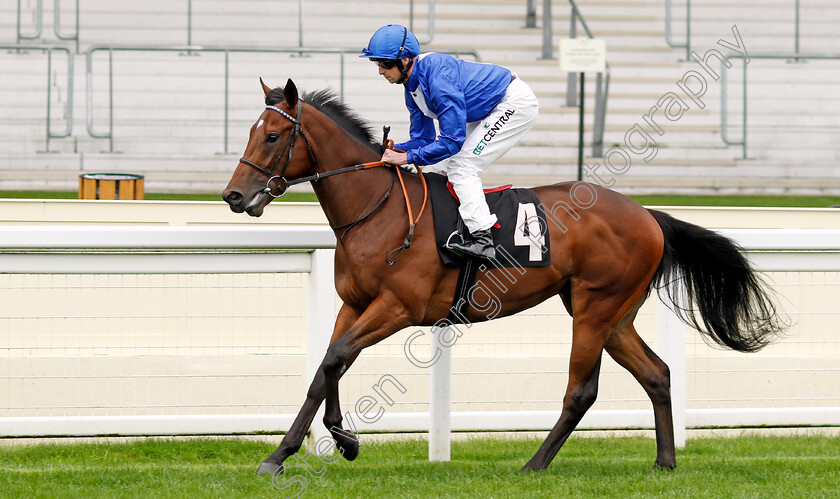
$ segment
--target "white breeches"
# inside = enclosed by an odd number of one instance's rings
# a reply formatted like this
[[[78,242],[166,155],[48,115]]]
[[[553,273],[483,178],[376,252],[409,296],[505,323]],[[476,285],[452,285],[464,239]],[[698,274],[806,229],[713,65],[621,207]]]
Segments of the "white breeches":
[[[508,151],[533,127],[539,108],[537,99],[529,86],[517,77],[511,82],[503,99],[489,114],[480,121],[467,123],[466,138],[461,150],[453,156],[436,164],[427,166],[424,170],[447,175],[460,201],[459,212],[470,232],[492,228],[498,218],[490,212],[485,199],[481,180],[478,175]]]

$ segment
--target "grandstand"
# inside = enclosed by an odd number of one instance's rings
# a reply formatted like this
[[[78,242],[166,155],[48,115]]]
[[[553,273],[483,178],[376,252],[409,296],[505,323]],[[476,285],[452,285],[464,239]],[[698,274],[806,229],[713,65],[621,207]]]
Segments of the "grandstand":
[[[393,138],[405,137],[408,123],[400,89],[388,85],[367,62],[354,56],[376,28],[389,22],[412,24],[425,50],[453,51],[510,67],[532,86],[541,102],[541,113],[534,131],[486,174],[486,182],[531,185],[575,179],[577,166],[577,108],[568,104],[566,74],[561,73],[556,59],[544,58],[542,5],[536,8],[536,27],[526,27],[527,3],[502,0],[371,1],[363,5],[335,0],[146,1],[141,3],[23,0],[0,2],[0,156],[0,189],[75,189],[79,173],[108,171],[144,174],[147,190],[221,192],[245,144],[247,131],[261,110],[262,96],[257,78],[279,87],[291,76],[304,91],[332,87],[377,128],[391,124]],[[626,135],[638,125],[656,145],[656,156],[646,162],[643,154],[631,154],[632,167],[599,170],[622,192],[688,192],[839,193],[840,102],[832,92],[840,75],[840,4],[827,0],[799,4],[793,0],[691,1],[689,30],[684,0],[581,0],[576,3],[593,35],[606,40],[611,71],[603,149],[628,148]],[[672,91],[690,108],[675,122],[658,117],[658,133],[643,117]],[[715,48],[732,63],[726,75],[726,100],[721,100],[724,79],[713,80],[688,53],[702,55]],[[553,57],[560,38],[569,37],[572,10],[568,1],[552,3]],[[595,78],[586,78],[586,164],[604,164],[604,158],[591,157]],[[677,84],[694,70],[707,76],[702,110]],[[750,57],[745,88],[742,61],[718,42],[736,43],[736,31]],[[737,144],[744,135],[744,87],[747,95],[746,145]],[[646,137],[638,132],[630,141],[637,146]],[[711,59],[710,68],[720,71],[718,59]]]

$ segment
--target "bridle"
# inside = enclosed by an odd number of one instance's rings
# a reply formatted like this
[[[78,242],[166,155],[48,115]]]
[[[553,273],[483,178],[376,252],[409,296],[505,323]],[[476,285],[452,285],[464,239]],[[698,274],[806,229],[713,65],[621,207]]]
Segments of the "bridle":
[[[293,123],[293,129],[271,168],[267,169],[243,157],[239,161],[253,168],[268,178],[263,192],[275,198],[283,196],[289,187],[306,182],[314,182],[326,177],[361,170],[386,166],[388,163],[382,161],[358,164],[300,178],[289,181],[284,176],[287,168],[292,159],[294,149],[298,136],[302,136],[306,143],[311,166],[315,166],[316,160],[307,136],[301,126],[301,101],[297,100],[297,119],[275,106],[267,105],[265,109],[275,111]],[[415,228],[423,213],[428,199],[428,186],[421,172],[419,176],[424,188],[424,198],[418,215],[415,219],[401,171],[399,167],[393,166],[391,185],[380,201],[365,215],[353,222],[336,227],[331,228],[336,231],[344,230],[340,237],[342,239],[347,232],[372,216],[384,203],[389,197],[394,184],[393,175],[395,173],[401,184],[408,213],[409,225],[408,234],[402,246],[394,249],[386,255],[386,260],[389,265],[393,265],[401,252],[411,246]],[[287,149],[288,153],[279,175],[273,175]],[[382,145],[393,148],[393,141],[387,139],[387,132],[390,127],[386,127],[386,134]],[[281,193],[275,195],[272,191],[272,183],[275,179],[279,179],[276,184]]]
[[[310,144],[307,136],[301,126],[301,101],[298,99],[297,108],[297,118],[293,117],[284,111],[273,105],[267,105],[264,109],[275,111],[293,123],[292,130],[273,165],[267,169],[243,157],[239,161],[253,168],[268,178],[264,192],[275,198],[281,197],[285,193],[289,186],[308,181],[314,179],[308,177],[290,181],[285,180],[285,172],[292,159],[294,149],[298,136],[302,136],[306,144],[311,165],[314,165],[316,161]],[[274,172],[288,149],[288,154],[285,161],[282,166],[279,175],[274,175]],[[271,184],[274,179],[278,179],[276,184],[281,193],[275,195],[272,191]],[[321,175],[316,174],[314,180],[317,180]]]

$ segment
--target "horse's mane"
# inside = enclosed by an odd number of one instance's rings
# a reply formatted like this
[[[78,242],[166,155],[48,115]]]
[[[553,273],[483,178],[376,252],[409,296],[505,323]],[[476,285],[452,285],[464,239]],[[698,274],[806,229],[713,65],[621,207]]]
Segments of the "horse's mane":
[[[378,152],[381,152],[381,147],[375,137],[372,125],[347,106],[333,89],[322,89],[302,94],[301,100],[314,107],[323,113],[348,133]],[[276,105],[284,101],[283,87],[273,89],[265,98],[266,105]]]

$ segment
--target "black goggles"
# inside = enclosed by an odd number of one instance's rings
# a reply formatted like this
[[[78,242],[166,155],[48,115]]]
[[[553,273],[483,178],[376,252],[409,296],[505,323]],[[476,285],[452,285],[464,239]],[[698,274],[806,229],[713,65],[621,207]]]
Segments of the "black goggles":
[[[394,68],[397,64],[398,60],[391,59],[375,58],[371,58],[371,61],[378,65],[380,67],[387,70]]]

